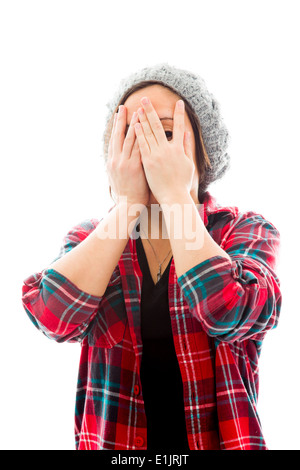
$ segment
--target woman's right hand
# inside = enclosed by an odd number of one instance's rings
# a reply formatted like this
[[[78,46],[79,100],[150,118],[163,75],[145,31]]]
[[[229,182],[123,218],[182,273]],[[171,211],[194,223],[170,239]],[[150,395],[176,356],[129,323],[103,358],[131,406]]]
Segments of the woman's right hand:
[[[134,203],[148,205],[150,197],[150,189],[147,181],[142,163],[138,142],[135,132],[134,126],[138,121],[138,114],[134,112],[126,136],[125,135],[127,108],[123,105],[121,105],[118,113],[115,113],[113,127],[110,138],[108,150],[107,169],[110,184],[118,203],[120,196],[126,196],[128,204],[136,204]]]

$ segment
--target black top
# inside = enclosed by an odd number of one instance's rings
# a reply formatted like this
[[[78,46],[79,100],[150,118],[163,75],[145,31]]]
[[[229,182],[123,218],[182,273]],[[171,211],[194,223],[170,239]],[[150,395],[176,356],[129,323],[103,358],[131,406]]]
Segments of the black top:
[[[147,449],[151,450],[176,451],[189,451],[186,428],[183,398],[183,387],[182,380],[174,345],[169,311],[168,296],[168,282],[171,259],[160,280],[155,285],[151,275],[141,239],[137,237],[136,242],[138,260],[143,276],[141,300],[141,330],[143,349],[141,368],[141,382],[147,420]]]

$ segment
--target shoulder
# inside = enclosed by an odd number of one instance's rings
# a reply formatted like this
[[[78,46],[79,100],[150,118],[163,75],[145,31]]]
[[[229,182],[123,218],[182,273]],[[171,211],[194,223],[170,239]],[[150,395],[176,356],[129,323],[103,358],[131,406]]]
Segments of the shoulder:
[[[267,217],[260,213],[252,210],[245,211],[239,211],[233,216],[228,218],[227,227],[228,230],[247,230],[250,236],[255,233],[262,236],[267,236],[269,233],[274,235],[279,238],[280,237],[280,233],[278,229]]]
[[[89,233],[90,233],[96,228],[99,223],[101,219],[93,218],[87,218],[82,220],[73,227],[73,230]]]
[[[241,210],[237,205],[223,205],[214,197],[208,192],[207,192],[204,199],[203,206],[208,222],[209,226],[215,229],[233,230],[237,228],[249,226],[254,226],[263,228],[279,235],[279,230],[270,220],[260,213],[253,210]]]
[[[85,237],[89,235],[97,226],[103,219],[103,217],[99,218],[86,218],[82,220],[76,224],[69,230],[68,234],[77,234],[81,235]],[[107,213],[110,213],[115,206],[114,204],[113,206],[108,209]]]
[[[58,255],[53,262],[55,261],[72,249],[84,240],[96,227],[101,220],[94,218],[89,218],[91,219],[86,218],[76,223],[68,229],[63,238],[62,244]]]
[[[76,223],[72,226],[71,226],[66,235],[66,237],[74,236],[78,236],[80,238],[88,236],[97,226],[101,220],[102,219],[92,218],[86,218]]]

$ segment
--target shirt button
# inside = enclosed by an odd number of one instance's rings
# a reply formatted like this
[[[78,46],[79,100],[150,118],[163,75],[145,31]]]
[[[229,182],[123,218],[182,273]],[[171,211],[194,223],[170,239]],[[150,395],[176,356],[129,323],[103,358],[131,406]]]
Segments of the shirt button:
[[[134,445],[138,447],[141,447],[143,445],[144,441],[144,439],[140,436],[136,436],[138,437],[135,437],[134,441]]]
[[[139,394],[140,390],[140,389],[138,385],[135,385],[134,388],[134,394],[137,395]]]

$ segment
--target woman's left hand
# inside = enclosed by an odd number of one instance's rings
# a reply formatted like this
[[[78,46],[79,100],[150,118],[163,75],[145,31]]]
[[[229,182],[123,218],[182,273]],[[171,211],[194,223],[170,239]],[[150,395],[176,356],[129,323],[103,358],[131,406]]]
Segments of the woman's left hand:
[[[185,130],[184,115],[185,117],[184,103],[182,100],[178,100],[175,107],[173,118],[173,139],[170,141],[167,140],[163,126],[150,100],[146,103],[143,98],[141,101],[144,112],[138,112],[140,123],[135,124],[135,129],[141,154],[143,166],[148,183],[151,190],[159,204],[170,201],[181,192],[190,194],[195,168],[192,151],[191,138]]]

